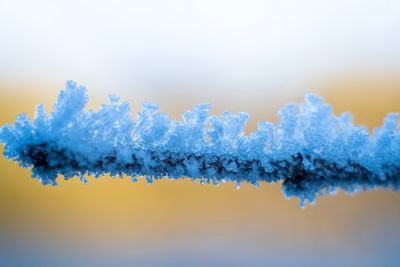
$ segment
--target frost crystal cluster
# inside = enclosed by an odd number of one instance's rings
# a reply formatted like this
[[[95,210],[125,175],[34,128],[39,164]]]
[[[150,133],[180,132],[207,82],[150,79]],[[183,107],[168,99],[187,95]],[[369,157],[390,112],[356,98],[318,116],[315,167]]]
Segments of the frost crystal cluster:
[[[68,81],[65,89],[60,92],[52,113],[47,115],[43,105],[37,105],[34,121],[30,120],[26,114],[19,115],[13,125],[6,125],[0,128],[0,142],[5,143],[4,156],[17,162],[23,167],[32,167],[32,176],[37,178],[44,184],[56,184],[56,178],[60,173],[66,180],[78,175],[86,183],[85,174],[99,176],[107,174],[136,177],[146,175],[148,182],[165,177],[172,179],[188,177],[201,182],[218,182],[232,181],[236,183],[247,182],[257,185],[261,182],[282,182],[282,190],[287,197],[298,197],[302,204],[315,201],[317,195],[335,192],[338,188],[348,192],[381,188],[398,189],[400,184],[400,126],[398,113],[388,113],[381,128],[376,128],[370,136],[367,127],[353,125],[351,113],[344,113],[339,116],[334,115],[331,107],[316,95],[308,94],[301,105],[287,104],[278,113],[280,123],[260,122],[257,129],[248,136],[243,133],[249,116],[245,113],[234,114],[227,112],[219,116],[208,115],[210,105],[202,104],[183,114],[181,120],[173,120],[159,110],[159,105],[144,103],[136,119],[131,118],[129,104],[120,102],[118,97],[110,95],[108,104],[103,104],[98,111],[83,110],[88,99],[85,87],[79,86],[74,82]]]

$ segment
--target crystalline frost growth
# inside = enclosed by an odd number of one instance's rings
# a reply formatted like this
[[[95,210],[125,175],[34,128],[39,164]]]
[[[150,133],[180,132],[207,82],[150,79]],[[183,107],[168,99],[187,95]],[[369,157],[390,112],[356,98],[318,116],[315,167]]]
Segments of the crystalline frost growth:
[[[165,113],[160,113],[158,104],[144,103],[135,121],[131,116],[128,102],[121,103],[117,96],[110,96],[108,104],[103,104],[98,111],[85,111],[84,107],[88,100],[85,87],[79,86],[74,82],[68,81],[65,89],[60,92],[52,113],[48,117],[42,104],[37,107],[33,122],[25,114],[19,115],[13,125],[6,125],[0,128],[0,142],[5,143],[4,156],[17,162],[23,167],[32,167],[32,176],[38,178],[44,184],[56,184],[56,178],[61,173],[67,180],[77,175],[85,182],[85,173],[100,176],[106,174],[132,176],[134,181],[137,176],[146,176],[148,181],[165,177],[174,179],[188,177],[205,182],[233,181],[237,183],[248,182],[256,185],[262,182],[282,182],[282,189],[287,197],[299,197],[302,204],[315,201],[316,195],[333,192],[339,188],[349,192],[374,189],[378,187],[398,189],[400,182],[400,127],[398,113],[388,113],[383,125],[370,135],[366,127],[353,125],[350,112],[337,117],[332,112],[332,108],[319,97],[312,94],[306,95],[305,102],[299,105],[289,103],[278,112],[280,122],[276,125],[269,122],[260,122],[256,131],[247,136],[243,132],[249,116],[245,113],[234,114],[227,112],[220,116],[208,116],[209,104],[202,104],[183,114],[182,120],[171,120]]]

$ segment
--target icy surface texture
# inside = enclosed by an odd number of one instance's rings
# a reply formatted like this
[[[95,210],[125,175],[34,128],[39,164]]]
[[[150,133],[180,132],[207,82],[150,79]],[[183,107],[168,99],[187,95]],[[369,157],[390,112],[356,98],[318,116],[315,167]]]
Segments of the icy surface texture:
[[[276,125],[269,122],[259,122],[257,130],[248,135],[243,134],[248,117],[246,113],[234,114],[227,112],[220,116],[209,116],[209,104],[202,104],[183,114],[181,120],[172,120],[165,114],[160,112],[158,104],[144,103],[135,121],[131,116],[129,104],[120,102],[118,97],[110,96],[107,104],[102,105],[98,111],[84,110],[87,100],[86,89],[69,80],[65,89],[60,92],[52,113],[47,115],[43,105],[38,105],[33,122],[25,114],[19,115],[13,125],[6,125],[0,128],[0,142],[5,143],[4,154],[8,159],[16,161],[23,167],[32,167],[32,176],[39,179],[43,184],[56,184],[57,175],[62,174],[67,180],[77,175],[86,183],[85,174],[131,176],[133,181],[138,176],[146,176],[148,182],[165,177],[173,179],[188,177],[194,180],[200,179],[200,183],[234,181],[238,186],[242,181],[257,185],[261,182],[282,182],[283,193],[288,197],[298,197],[302,204],[315,201],[316,196],[342,189],[351,193],[360,190],[370,190],[378,187],[398,190],[400,183],[400,126],[398,114],[392,113],[388,114],[383,124],[370,135],[366,127],[353,125],[351,114],[347,113],[337,116],[333,114],[331,106],[323,102],[321,98],[312,94],[306,95],[305,102],[299,105],[289,103],[278,112],[280,122]]]

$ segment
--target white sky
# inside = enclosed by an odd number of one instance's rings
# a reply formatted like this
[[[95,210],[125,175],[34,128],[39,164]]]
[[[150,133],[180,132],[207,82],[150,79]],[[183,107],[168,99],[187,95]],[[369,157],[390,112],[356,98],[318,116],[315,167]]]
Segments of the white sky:
[[[374,0],[318,0],[236,1],[232,0],[170,1],[163,0],[129,1],[101,1],[97,0],[83,1],[34,1],[0,0],[0,82],[43,81],[50,80],[63,83],[66,79],[74,79],[80,83],[104,88],[109,87],[150,89],[199,88],[231,89],[238,88],[273,88],[277,85],[306,86],[308,79],[348,69],[400,70],[400,1]]]

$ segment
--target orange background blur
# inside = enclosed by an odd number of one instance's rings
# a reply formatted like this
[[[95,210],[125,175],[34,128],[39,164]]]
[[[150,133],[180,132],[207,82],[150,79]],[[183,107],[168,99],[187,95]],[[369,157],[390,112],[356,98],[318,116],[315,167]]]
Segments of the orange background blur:
[[[148,186],[144,179],[133,185],[128,177],[124,179],[104,177],[98,180],[91,178],[88,186],[84,185],[77,178],[67,182],[61,181],[58,187],[45,186],[30,178],[30,171],[0,157],[0,228],[3,250],[10,260],[28,259],[40,265],[44,263],[86,264],[115,263],[136,266],[203,266],[207,264],[224,266],[296,266],[301,261],[304,266],[323,265],[341,266],[393,264],[397,258],[396,252],[400,244],[400,194],[390,191],[361,192],[352,197],[341,193],[335,196],[319,197],[316,205],[301,209],[296,200],[286,200],[280,190],[280,184],[263,184],[258,188],[245,184],[237,191],[231,182],[217,186],[193,184],[190,180],[171,181],[162,180]],[[332,103],[336,113],[351,110],[355,117],[355,121],[372,127],[379,126],[384,115],[391,111],[400,111],[400,81],[368,78],[362,79],[350,79],[319,82],[316,92]],[[301,101],[302,92],[274,99],[257,90],[239,97],[228,94],[224,97],[216,97],[210,93],[215,112],[225,109],[246,111],[253,115],[246,131],[254,130],[256,121],[269,119],[276,120],[274,110],[287,101]],[[50,109],[58,91],[51,88],[26,88],[20,91],[6,88],[0,92],[1,124],[13,122],[16,115],[25,110],[32,117],[36,103],[44,103]],[[153,98],[159,102],[164,111],[177,117],[187,106],[184,93],[175,92],[179,99],[163,99],[151,94],[141,94],[133,104],[139,99]],[[91,98],[89,106],[94,107],[106,99],[106,95],[87,88]],[[191,102],[196,103],[202,99],[192,95]]]

